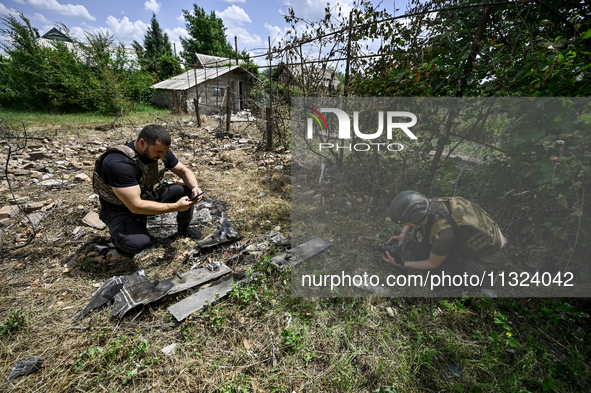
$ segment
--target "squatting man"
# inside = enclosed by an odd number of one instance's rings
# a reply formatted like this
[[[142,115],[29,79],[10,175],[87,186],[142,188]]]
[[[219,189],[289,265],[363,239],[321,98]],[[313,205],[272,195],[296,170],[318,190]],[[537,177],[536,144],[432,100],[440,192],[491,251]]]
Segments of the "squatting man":
[[[108,226],[113,244],[121,255],[132,256],[146,248],[154,239],[147,230],[147,216],[172,212],[177,212],[178,235],[198,239],[202,236],[198,230],[189,227],[193,212],[193,206],[202,199],[202,193],[194,173],[181,163],[170,149],[171,139],[167,129],[158,125],[148,125],[142,129],[136,140],[123,145],[112,146],[96,160],[93,181],[94,192],[99,195],[101,205],[100,218]],[[168,169],[183,180],[184,185],[168,184],[164,179],[164,174]]]
[[[500,270],[507,260],[506,248],[507,240],[500,230],[496,222],[479,206],[461,197],[428,198],[419,192],[408,190],[397,194],[390,204],[390,218],[395,222],[404,225],[401,233],[390,238],[388,242],[397,241],[401,246],[411,229],[417,229],[416,241],[411,251],[416,261],[397,261],[386,251],[382,256],[383,260],[398,267],[422,270],[430,270],[434,273],[445,272],[446,275],[479,275]]]

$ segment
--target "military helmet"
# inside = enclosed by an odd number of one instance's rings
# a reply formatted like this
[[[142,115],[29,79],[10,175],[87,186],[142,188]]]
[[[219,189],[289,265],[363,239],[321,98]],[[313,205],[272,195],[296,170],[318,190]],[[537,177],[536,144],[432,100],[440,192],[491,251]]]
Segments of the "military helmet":
[[[390,205],[390,217],[394,222],[401,223],[411,223],[419,225],[426,219],[429,207],[429,202],[426,196],[418,192],[411,190],[407,190],[401,192],[395,196]]]

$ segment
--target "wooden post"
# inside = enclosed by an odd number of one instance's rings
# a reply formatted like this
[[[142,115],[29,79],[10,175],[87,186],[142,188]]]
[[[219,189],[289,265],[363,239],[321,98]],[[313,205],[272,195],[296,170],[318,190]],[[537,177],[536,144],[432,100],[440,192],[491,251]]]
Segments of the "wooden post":
[[[352,19],[352,15],[353,11],[351,11],[349,17],[348,35],[347,52],[346,66],[345,75],[344,90],[344,94],[343,94],[346,98],[348,95],[349,76],[350,68],[350,61],[351,43],[351,39]]]
[[[272,118],[273,110],[271,107],[267,107],[269,108],[266,108],[266,121],[267,143],[267,147],[270,149],[274,148],[273,147],[273,125]]]
[[[178,106],[177,93],[174,89],[172,92],[173,100],[173,104],[175,113],[178,113],[179,111]]]
[[[269,83],[270,81],[269,88],[269,107],[266,108],[267,142],[267,147],[271,150],[273,145],[272,134],[273,125],[272,120],[272,113],[273,111],[272,106],[273,102],[272,97],[272,76],[271,45],[270,36],[268,36],[268,41],[269,49],[268,53],[269,65]]]
[[[301,44],[299,45],[300,59],[301,70],[302,88],[303,96],[306,97],[306,87],[304,73],[304,61],[302,49],[302,45]]]
[[[195,95],[196,99],[194,101],[197,123],[200,128],[201,126],[201,122],[199,108],[199,104],[198,83],[197,79],[196,70],[197,69],[193,68],[194,72],[195,93]]]
[[[238,56],[237,39],[237,36],[235,36],[235,54],[236,60],[236,64],[237,66],[239,61]]]
[[[231,109],[231,99],[232,91],[231,86],[229,83],[227,86],[227,93],[226,91],[227,99],[227,109],[226,128],[226,132],[230,132],[230,126],[232,110]]]
[[[199,102],[198,98],[196,99],[194,99],[194,103],[196,116],[198,127],[200,127],[202,126],[200,116],[199,106]]]

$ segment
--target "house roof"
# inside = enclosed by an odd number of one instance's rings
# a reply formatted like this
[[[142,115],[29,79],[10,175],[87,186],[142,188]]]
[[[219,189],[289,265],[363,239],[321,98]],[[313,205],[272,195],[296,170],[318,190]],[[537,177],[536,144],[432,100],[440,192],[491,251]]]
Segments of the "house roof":
[[[51,40],[57,40],[61,41],[72,42],[71,38],[56,28],[54,27],[42,36],[41,38],[43,38]]]
[[[156,89],[179,90],[186,90],[205,81],[215,79],[224,75],[236,69],[242,67],[235,65],[226,67],[199,69],[191,69],[179,75],[153,85],[151,87]]]
[[[236,64],[236,60],[228,58],[216,56],[207,55],[195,53],[193,61],[197,60],[203,67],[217,66],[225,64]],[[243,64],[246,62],[242,59],[239,59],[238,64]]]

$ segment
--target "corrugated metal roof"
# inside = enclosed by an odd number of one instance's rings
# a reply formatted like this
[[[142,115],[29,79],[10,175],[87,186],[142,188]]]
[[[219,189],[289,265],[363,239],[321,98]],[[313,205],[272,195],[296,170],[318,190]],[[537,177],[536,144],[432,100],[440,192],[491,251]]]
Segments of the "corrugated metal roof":
[[[201,54],[195,54],[202,65],[206,67],[209,66],[215,66],[225,64],[236,64],[236,60],[234,59],[227,58],[216,56],[207,55]],[[240,58],[238,64],[243,64],[246,62]]]
[[[198,84],[200,84],[207,80],[215,79],[224,75],[240,67],[241,66],[234,65],[229,67],[198,69],[191,69],[182,74],[176,76],[165,81],[160,82],[151,86],[151,87],[156,89],[179,90],[186,90]],[[197,84],[195,81],[195,75],[197,80]]]

